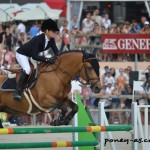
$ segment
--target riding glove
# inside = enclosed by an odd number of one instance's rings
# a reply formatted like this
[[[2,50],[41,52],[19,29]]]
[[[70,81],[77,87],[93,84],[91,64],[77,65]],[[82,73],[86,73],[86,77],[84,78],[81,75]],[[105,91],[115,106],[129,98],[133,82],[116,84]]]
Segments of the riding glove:
[[[50,57],[52,58],[47,58],[46,62],[51,63],[49,64],[54,64],[55,60],[55,57]]]

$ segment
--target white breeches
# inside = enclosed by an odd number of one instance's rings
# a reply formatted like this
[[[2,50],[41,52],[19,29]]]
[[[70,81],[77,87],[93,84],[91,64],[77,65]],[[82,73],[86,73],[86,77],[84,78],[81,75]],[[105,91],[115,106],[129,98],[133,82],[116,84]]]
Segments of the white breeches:
[[[26,56],[18,53],[16,51],[16,58],[18,62],[22,68],[26,73],[27,74],[29,75],[31,71],[30,65],[29,62],[29,57]]]

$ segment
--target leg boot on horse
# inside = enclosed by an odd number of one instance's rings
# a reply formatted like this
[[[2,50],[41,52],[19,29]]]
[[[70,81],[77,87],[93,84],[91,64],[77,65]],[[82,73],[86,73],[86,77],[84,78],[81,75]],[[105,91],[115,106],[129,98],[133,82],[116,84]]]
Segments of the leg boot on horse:
[[[67,98],[65,99],[67,100],[65,105],[64,105],[60,108],[62,112],[58,119],[54,120],[53,124],[54,126],[67,125],[69,124],[71,120],[78,111],[78,105]],[[72,109],[70,110],[72,111],[68,112],[68,109],[66,109],[66,105],[67,106]]]
[[[22,97],[21,96],[22,90],[23,90],[29,76],[28,73],[27,75],[25,71],[23,71],[17,84],[16,89],[14,93],[13,99],[19,101],[20,101]]]
[[[1,118],[0,120],[0,128],[4,128],[2,124]]]

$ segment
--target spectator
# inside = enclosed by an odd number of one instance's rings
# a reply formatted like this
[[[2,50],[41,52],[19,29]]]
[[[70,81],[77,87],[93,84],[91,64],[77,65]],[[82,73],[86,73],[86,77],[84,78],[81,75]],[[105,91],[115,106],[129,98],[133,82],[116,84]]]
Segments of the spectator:
[[[30,34],[32,38],[37,35],[40,29],[39,29],[38,25],[34,24],[33,24],[31,28],[30,26],[29,34]]]
[[[125,68],[124,71],[124,76],[126,79],[126,84],[129,84],[129,82],[130,70],[127,68]]]
[[[105,83],[105,77],[107,76],[107,72],[109,69],[108,65],[107,67],[106,65],[104,68],[104,73],[102,75],[102,85],[106,84]]]
[[[0,27],[0,45],[2,49],[2,45],[4,45],[5,41],[5,31],[4,33],[3,28],[1,24]]]
[[[72,32],[75,36],[76,34],[81,32],[80,29],[80,25],[78,19],[76,15],[75,14],[72,18],[71,22],[70,23],[70,28],[71,34]]]
[[[121,108],[131,109],[131,107],[132,99],[128,98],[122,98],[121,101]],[[128,84],[127,86],[126,84],[125,91],[121,91],[123,92],[120,94],[125,95],[132,95],[133,93],[133,91],[131,85]],[[125,112],[125,123],[128,124],[130,123],[131,113],[132,112]]]
[[[149,77],[146,85],[144,89],[145,91],[146,97],[148,101],[148,105],[150,105],[150,77]]]
[[[86,17],[82,22],[82,32],[87,34],[92,32],[93,30],[94,23],[91,19],[90,13],[89,12],[86,16]]]
[[[101,29],[100,34],[107,34],[108,33],[108,29],[107,31],[104,26],[101,26]]]
[[[112,76],[112,78],[113,76],[115,80],[116,74],[115,68],[110,68],[110,72]]]
[[[110,54],[103,54],[103,58],[104,56],[103,61],[110,61]],[[107,31],[104,26],[101,26],[101,29],[100,34],[107,34],[108,33],[108,29]]]
[[[108,34],[109,33],[113,34],[117,33],[117,25],[114,23],[112,23],[109,28]]]
[[[1,67],[1,75],[8,75],[10,72],[5,69],[8,69],[10,68],[10,66],[7,61],[4,61],[3,65]]]
[[[121,95],[121,91],[120,88],[117,83],[115,83],[114,88],[112,91],[112,95],[117,96],[114,98],[112,98],[112,107],[113,109],[117,109],[120,108],[120,98],[117,97]],[[119,120],[119,123],[122,124],[122,121],[121,112],[113,112],[111,113],[112,117],[111,115],[112,121],[113,124],[115,120],[115,115],[117,115]]]
[[[20,33],[20,38],[17,40],[19,41],[23,44],[25,44],[27,42],[27,38],[25,33],[23,32]]]
[[[117,25],[117,29],[116,33],[120,34],[123,26],[121,23],[118,27]]]
[[[6,46],[8,46],[9,50],[12,51],[12,47],[14,43],[14,39],[11,33],[10,32],[10,28],[8,27],[6,27],[5,41]]]
[[[121,30],[121,33],[125,33],[126,34],[130,33],[131,27],[130,22],[128,21],[126,21],[123,26]]]
[[[144,26],[144,24],[147,20],[148,19],[144,16],[141,17],[140,27],[143,28]]]
[[[100,31],[101,29],[101,28],[103,25],[102,16],[101,18],[99,9],[96,9],[93,13],[92,17],[91,18],[93,21],[94,22],[98,23],[99,27]]]
[[[12,63],[10,67],[12,69],[18,69],[19,68],[20,70],[21,66],[17,63],[16,58],[13,58],[12,61]]]
[[[103,24],[106,30],[108,30],[110,28],[111,24],[111,20],[109,18],[109,14],[105,14],[103,20],[102,19],[103,23]]]
[[[17,33],[19,37],[20,33],[26,33],[26,26],[22,23],[24,22],[20,22],[17,27]]]
[[[4,58],[4,62],[5,61],[9,62],[7,63],[11,65],[12,64],[12,60],[14,57],[14,56],[13,52],[10,51],[8,46],[5,46],[4,49],[6,50]]]
[[[136,34],[134,33],[139,33],[139,32],[141,29],[140,25],[138,25],[138,22],[136,20],[132,20],[132,27],[130,31],[130,32]]]
[[[141,73],[145,75],[145,77],[144,82],[145,80],[145,85],[146,85],[148,80],[150,77],[150,66],[149,66]]]
[[[65,45],[68,49],[69,51],[70,49],[70,39],[69,30],[67,28],[68,23],[66,22],[64,22],[63,26],[63,30],[61,31],[61,35],[62,41],[60,51],[61,53],[63,50]]]
[[[110,109],[111,108],[111,104],[112,102],[110,98],[100,98],[99,100],[99,98],[95,100],[94,104],[97,108],[98,106],[99,101],[102,102],[104,102],[104,108],[106,109]],[[97,96],[108,96],[106,93],[106,86],[102,86],[102,88],[100,92],[100,93],[94,95]],[[108,112],[106,112],[107,119],[110,119],[110,113]]]
[[[146,21],[144,22],[144,26],[139,32],[139,33],[146,34],[150,34],[150,25],[148,21]]]
[[[100,38],[100,31],[98,23],[94,23],[94,26],[93,33],[97,35],[98,36],[94,37],[92,36],[90,40],[91,40],[91,44],[94,45],[98,45],[99,46],[101,41]],[[100,51],[100,49],[96,48],[94,48],[93,53],[93,54],[96,58],[97,55],[100,56],[100,60],[102,60],[102,55]]]
[[[4,49],[6,50],[4,58],[4,62],[5,61],[9,62],[7,63],[11,65],[12,63],[12,59],[14,58],[14,54],[10,51],[8,46],[5,46]]]
[[[119,75],[116,80],[122,92],[123,90],[124,92],[126,83],[126,78],[123,73],[123,68],[119,68]]]
[[[107,71],[107,77],[106,75],[105,79],[104,83],[105,81],[105,86],[108,86],[108,83],[111,83],[112,87],[114,87],[115,81],[114,77],[112,76],[110,70]]]

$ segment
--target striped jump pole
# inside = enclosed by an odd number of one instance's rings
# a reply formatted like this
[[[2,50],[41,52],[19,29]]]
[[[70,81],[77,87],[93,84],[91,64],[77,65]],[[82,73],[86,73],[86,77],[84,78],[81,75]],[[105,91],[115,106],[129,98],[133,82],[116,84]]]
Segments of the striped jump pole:
[[[45,133],[61,133],[82,132],[98,132],[115,131],[129,131],[133,129],[134,128],[130,125],[120,125],[116,126],[94,126],[78,127],[49,127],[41,128],[43,127],[39,128],[6,128],[0,129],[0,134],[28,134]]]
[[[96,141],[62,141],[58,142],[45,142],[29,143],[1,143],[0,145],[0,149],[13,149],[28,148],[43,148],[58,147],[73,147],[88,146],[94,146],[98,145],[98,142]]]

